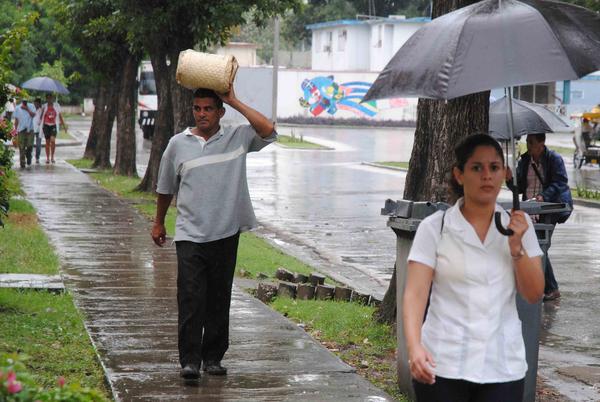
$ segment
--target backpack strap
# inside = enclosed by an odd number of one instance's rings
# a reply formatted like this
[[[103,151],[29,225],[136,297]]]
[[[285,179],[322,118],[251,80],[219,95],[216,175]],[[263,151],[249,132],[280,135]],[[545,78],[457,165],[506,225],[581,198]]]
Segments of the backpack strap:
[[[446,210],[444,210],[443,213],[440,229],[440,235],[441,235],[443,231],[445,218],[446,212]]]

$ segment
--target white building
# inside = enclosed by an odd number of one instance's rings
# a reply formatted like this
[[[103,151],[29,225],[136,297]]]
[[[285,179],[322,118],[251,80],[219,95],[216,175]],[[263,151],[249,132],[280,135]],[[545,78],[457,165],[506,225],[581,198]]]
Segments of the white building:
[[[312,31],[312,70],[331,71],[381,71],[396,52],[407,40],[410,36],[431,19],[423,17],[415,18],[406,18],[402,16],[391,16],[387,18],[381,18],[365,20],[340,20],[313,24],[306,27]]]
[[[258,46],[252,43],[238,42],[229,42],[226,46],[218,48],[216,51],[216,54],[225,55],[233,55],[236,59],[240,67],[244,67],[255,66],[258,64],[257,59],[257,50]]]

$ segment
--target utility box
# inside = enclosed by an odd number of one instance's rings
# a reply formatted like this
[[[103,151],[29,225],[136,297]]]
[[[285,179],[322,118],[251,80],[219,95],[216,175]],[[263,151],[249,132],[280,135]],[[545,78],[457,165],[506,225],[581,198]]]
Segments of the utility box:
[[[397,371],[400,390],[415,401],[415,397],[408,362],[408,356],[402,318],[403,304],[403,297],[407,273],[407,258],[419,223],[428,216],[440,210],[446,210],[451,206],[445,203],[417,202],[402,200],[394,201],[387,199],[380,213],[389,217],[387,224],[394,232],[397,238],[396,273],[397,315]],[[535,304],[530,304],[525,301],[517,294],[517,308],[519,317],[522,322],[522,329],[525,346],[528,369],[525,380],[524,402],[535,402],[535,393],[538,362],[539,340],[541,321],[541,301]],[[539,221],[534,225],[540,246],[544,253],[542,266],[544,267],[554,225],[549,223],[551,214],[572,210],[569,205],[562,203],[532,202],[521,202],[521,209],[530,215],[539,215]],[[512,206],[512,202],[500,202],[501,206],[509,211]]]

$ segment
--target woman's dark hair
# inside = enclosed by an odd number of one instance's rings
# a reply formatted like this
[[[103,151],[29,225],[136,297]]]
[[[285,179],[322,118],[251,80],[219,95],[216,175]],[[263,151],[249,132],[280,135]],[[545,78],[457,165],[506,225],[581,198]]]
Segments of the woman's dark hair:
[[[215,99],[216,106],[220,109],[223,108],[223,102],[221,98],[216,94],[216,92],[210,89],[202,88],[197,88],[193,94],[193,98],[210,98]]]
[[[464,168],[467,161],[474,153],[477,147],[484,146],[488,146],[494,148],[496,152],[501,159],[503,166],[505,162],[501,146],[495,139],[487,134],[479,133],[465,137],[455,148],[454,153],[455,158],[453,166],[457,168],[462,172],[464,172]],[[463,186],[458,183],[451,172],[449,181],[450,199],[457,199],[464,195]]]

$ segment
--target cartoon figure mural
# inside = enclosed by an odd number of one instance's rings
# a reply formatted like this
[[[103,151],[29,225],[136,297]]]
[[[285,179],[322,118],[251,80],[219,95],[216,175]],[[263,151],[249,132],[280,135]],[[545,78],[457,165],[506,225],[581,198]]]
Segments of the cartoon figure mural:
[[[303,92],[303,96],[299,100],[301,106],[309,109],[312,115],[318,116],[325,111],[333,116],[339,109],[349,111],[354,113],[360,117],[372,117],[376,115],[378,111],[378,105],[377,101],[371,101],[360,104],[360,101],[373,83],[356,81],[339,84],[335,82],[333,76],[318,76],[311,79],[304,79],[301,85]],[[387,100],[387,107],[400,107],[406,105],[406,100],[402,99]]]

